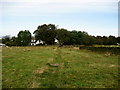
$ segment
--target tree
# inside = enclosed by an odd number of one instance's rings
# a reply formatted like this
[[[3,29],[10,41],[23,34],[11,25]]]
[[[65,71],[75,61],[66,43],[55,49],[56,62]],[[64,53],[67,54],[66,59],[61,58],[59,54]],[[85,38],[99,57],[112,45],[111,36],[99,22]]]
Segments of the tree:
[[[117,44],[117,40],[115,36],[111,36],[110,34],[109,39],[109,43],[107,44],[112,45],[116,45]]]
[[[80,43],[78,43],[79,41],[78,32],[75,30],[74,30],[70,32],[70,44],[72,45],[76,45]]]
[[[35,34],[35,37],[36,41],[40,40],[38,41],[43,41],[44,44],[50,45],[54,44],[56,35],[56,31],[54,30],[56,30],[56,26],[53,24],[47,24],[49,25],[44,24],[39,26],[38,26],[37,30],[35,30],[33,34]]]
[[[10,41],[10,46],[17,46],[18,44],[18,40],[17,42],[18,38],[14,36],[13,36]]]
[[[10,41],[10,36],[8,35],[4,36],[2,38],[2,43],[5,44]]]
[[[79,40],[78,38],[78,44],[81,45],[89,45],[89,38],[90,38],[87,32],[83,31],[82,33],[82,31],[78,31],[78,36]]]
[[[88,34],[87,41],[86,45],[93,45],[95,42],[95,40],[93,36],[89,35]]]
[[[57,29],[55,25],[51,24],[49,24],[48,27],[47,35],[46,39],[46,43],[50,45],[54,44],[55,42],[56,33],[56,29]]]
[[[103,45],[103,41],[101,36],[97,36],[96,39],[96,44]]]
[[[59,42],[60,45],[65,45],[69,44],[70,40],[70,32],[69,32],[65,29],[57,29],[56,31],[57,35],[56,33],[56,38]]]
[[[120,45],[120,37],[117,37],[117,43],[119,43]]]
[[[20,31],[18,34],[18,45],[23,46],[25,46],[30,45],[31,39],[31,33],[27,30],[23,31]]]

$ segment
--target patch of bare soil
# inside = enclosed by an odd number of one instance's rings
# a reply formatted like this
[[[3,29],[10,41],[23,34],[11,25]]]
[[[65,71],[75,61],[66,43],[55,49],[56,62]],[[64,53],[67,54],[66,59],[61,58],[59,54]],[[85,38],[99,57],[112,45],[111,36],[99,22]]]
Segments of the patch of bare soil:
[[[45,73],[43,72],[48,69],[48,67],[44,67],[39,69],[35,71],[34,72],[34,73],[39,74]]]
[[[111,65],[108,67],[120,67],[120,65]]]
[[[30,80],[30,86],[27,87],[34,88],[38,88],[40,84],[40,83],[37,82],[37,77],[36,76],[32,76]],[[31,80],[32,80],[32,81],[31,82]]]
[[[57,48],[56,46],[55,48],[52,49],[56,51],[57,49]]]
[[[79,47],[75,47],[72,49],[79,50]]]
[[[55,63],[57,64],[53,64],[47,63],[47,65],[54,67],[57,67],[61,64]]]
[[[112,55],[110,54],[112,53],[109,52],[105,53],[106,58],[107,57]]]

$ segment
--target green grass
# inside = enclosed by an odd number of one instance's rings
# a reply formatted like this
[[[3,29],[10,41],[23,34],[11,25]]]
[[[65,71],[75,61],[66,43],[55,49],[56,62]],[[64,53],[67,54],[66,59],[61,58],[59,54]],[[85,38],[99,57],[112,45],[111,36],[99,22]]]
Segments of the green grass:
[[[79,50],[79,48],[70,47],[70,48],[67,47],[59,48],[56,46],[42,46],[38,47],[3,47],[2,65],[3,73],[2,71],[3,76],[3,80],[2,85],[3,83],[3,88],[79,88],[113,88],[118,87],[119,76],[118,73],[118,68],[120,67],[118,64],[118,56],[116,55],[109,55],[93,52],[86,50]],[[51,64],[59,64],[57,67],[48,65],[48,63]]]

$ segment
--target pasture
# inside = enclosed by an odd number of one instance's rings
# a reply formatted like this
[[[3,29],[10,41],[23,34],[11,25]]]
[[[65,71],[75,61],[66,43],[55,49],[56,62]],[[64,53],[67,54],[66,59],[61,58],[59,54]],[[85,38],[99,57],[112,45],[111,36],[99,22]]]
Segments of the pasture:
[[[38,46],[34,47],[30,46],[32,47],[3,47],[2,50],[2,84],[3,88],[117,88],[118,86],[119,77],[118,68],[120,68],[118,64],[118,55],[112,54],[108,53],[110,52],[105,53],[93,52],[89,50],[79,49],[79,47],[68,47],[48,46]]]

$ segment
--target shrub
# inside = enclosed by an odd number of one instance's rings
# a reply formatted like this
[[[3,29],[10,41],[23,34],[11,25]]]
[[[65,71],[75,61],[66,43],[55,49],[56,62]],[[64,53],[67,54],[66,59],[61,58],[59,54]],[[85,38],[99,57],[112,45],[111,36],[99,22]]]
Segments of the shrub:
[[[100,47],[88,46],[80,46],[79,49],[85,49],[98,52],[109,52],[113,54],[118,54],[119,56],[120,52],[120,47]]]

